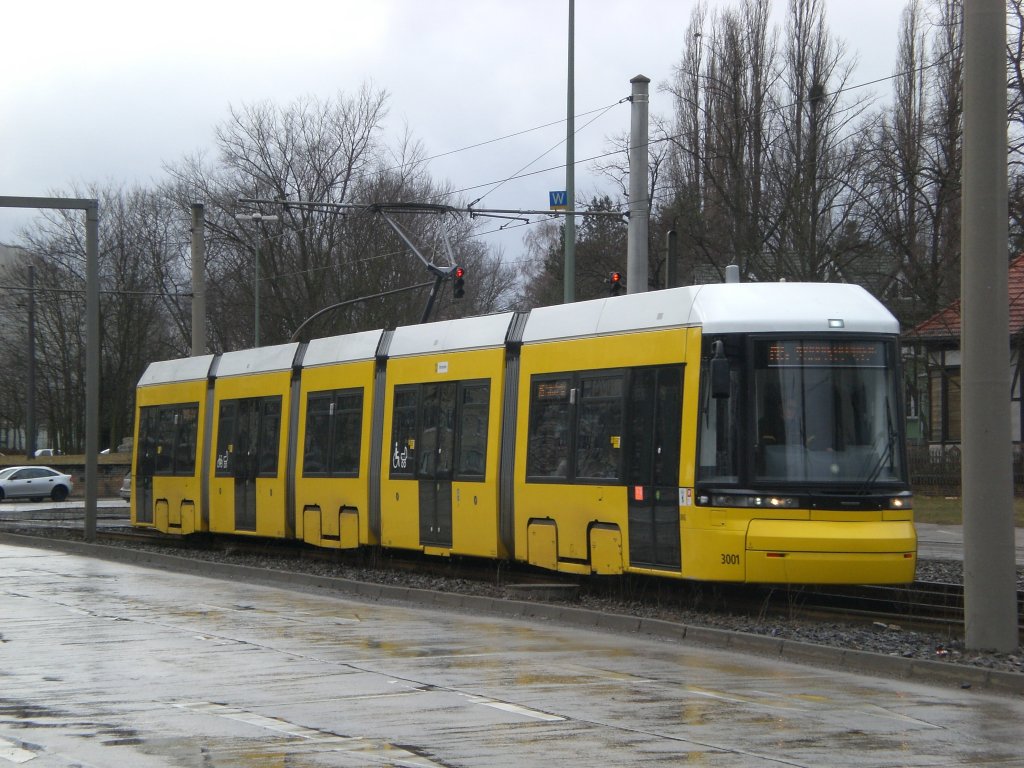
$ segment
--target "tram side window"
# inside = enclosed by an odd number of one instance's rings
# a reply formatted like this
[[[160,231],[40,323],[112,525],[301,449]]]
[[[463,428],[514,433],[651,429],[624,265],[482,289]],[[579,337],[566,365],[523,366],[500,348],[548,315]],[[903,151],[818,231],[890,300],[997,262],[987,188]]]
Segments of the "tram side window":
[[[198,424],[198,405],[186,405],[179,407],[178,427],[176,432],[174,457],[174,475],[192,476],[195,470]]]
[[[273,476],[277,474],[281,418],[281,399],[277,397],[261,398],[261,415],[259,431],[258,454],[259,458],[258,471],[261,476]]]
[[[346,476],[357,476],[359,471],[361,439],[363,395],[361,390],[338,394],[335,404],[335,414],[331,471],[333,475]]]
[[[391,446],[391,478],[417,478],[425,480],[456,480],[483,481],[486,471],[487,434],[490,383],[486,379],[465,381],[406,385],[395,388]]]
[[[138,471],[144,475],[189,476],[194,475],[198,420],[198,404],[193,403],[143,407],[140,413],[140,445],[137,453]]]
[[[168,407],[161,407],[158,412],[157,420],[155,462],[154,473],[160,475],[173,475],[176,426],[176,409]]]
[[[417,476],[421,479],[438,479],[451,477],[455,441],[456,415],[456,384],[452,382],[420,385],[419,435],[418,440],[420,446]]]
[[[237,416],[237,401],[225,401],[220,404],[218,423],[216,463],[215,469],[217,476],[230,476],[233,472],[236,458],[235,433],[235,427]]]
[[[714,398],[711,392],[709,369],[706,365],[701,377],[698,473],[699,479],[723,482],[737,482],[739,475],[739,427],[741,423],[739,411],[741,401],[739,369],[730,365],[730,397]]]
[[[353,477],[358,475],[360,456],[362,412],[362,390],[341,390],[313,393],[308,396],[303,467],[303,475],[309,477],[320,476]]]
[[[391,477],[413,477],[416,466],[416,453],[418,390],[416,385],[395,387],[392,425],[391,446]]]
[[[579,479],[617,480],[621,475],[623,395],[623,378],[621,374],[614,376],[590,377],[580,380],[575,457],[575,475]]]
[[[628,485],[677,486],[679,476],[683,366],[667,366],[633,369],[629,388],[627,425],[628,447],[626,479]]]
[[[330,434],[332,419],[333,398],[330,393],[309,394],[307,401],[305,433],[305,443],[303,461],[303,476],[328,476],[330,467]]]
[[[246,398],[225,400],[220,403],[217,438],[217,450],[215,472],[217,476],[255,477],[260,476],[276,476],[278,471],[278,458],[280,450],[281,416],[282,399],[280,395],[260,398]]]
[[[623,472],[623,418],[625,411],[625,371],[617,370],[536,377],[532,380],[527,457],[527,478],[535,482],[554,481],[589,483],[620,482]]]
[[[462,386],[460,399],[459,440],[456,473],[460,478],[482,479],[485,475],[489,400],[489,385],[485,383],[475,383]]]
[[[527,459],[527,477],[568,480],[569,474],[571,416],[570,403],[571,378],[537,379],[532,382]]]
[[[150,476],[154,474],[156,467],[156,437],[159,407],[147,406],[140,409],[139,418],[139,429],[138,444],[136,448],[136,473],[143,476]]]

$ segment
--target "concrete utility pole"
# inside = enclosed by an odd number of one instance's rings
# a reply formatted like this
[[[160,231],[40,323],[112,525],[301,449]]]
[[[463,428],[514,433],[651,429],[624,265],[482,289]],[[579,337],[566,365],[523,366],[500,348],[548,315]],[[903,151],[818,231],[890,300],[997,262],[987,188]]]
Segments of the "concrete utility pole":
[[[206,303],[205,280],[205,226],[204,205],[196,203],[191,206],[192,221],[191,232],[192,276],[192,337],[191,356],[200,356],[206,353]]]
[[[566,203],[568,207],[564,223],[564,284],[563,299],[564,303],[572,303],[575,299],[575,250],[576,228],[575,216],[574,151],[574,0],[569,0],[568,35],[567,113],[566,162]]]
[[[963,497],[965,634],[967,648],[1010,653],[1018,647],[1014,540],[1008,306],[1008,228],[1006,94],[1005,66],[1006,24],[1004,0],[974,0],[964,3],[964,59],[962,252],[961,283],[962,309],[962,475]]]
[[[628,294],[648,291],[648,224],[650,203],[648,196],[648,167],[647,160],[649,137],[648,121],[649,105],[649,87],[650,79],[639,74],[631,80],[631,129],[629,151],[629,212],[626,279]]]

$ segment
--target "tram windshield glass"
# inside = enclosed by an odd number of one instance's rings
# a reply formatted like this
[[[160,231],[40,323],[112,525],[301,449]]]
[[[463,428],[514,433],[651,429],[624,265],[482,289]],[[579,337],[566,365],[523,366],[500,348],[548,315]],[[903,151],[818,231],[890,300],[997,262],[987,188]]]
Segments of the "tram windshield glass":
[[[899,385],[894,343],[887,340],[756,337],[747,344],[734,344],[729,356],[732,384],[729,396],[715,399],[709,390],[707,376],[703,377],[698,477],[701,481],[779,486],[788,483],[825,484],[867,489],[873,485],[905,482],[898,401]],[[741,349],[750,352],[749,364],[743,365]]]
[[[753,342],[753,371],[754,479],[764,481],[786,480],[869,484],[900,481],[904,478],[898,423],[896,369],[891,360],[892,344],[871,340],[767,339]]]

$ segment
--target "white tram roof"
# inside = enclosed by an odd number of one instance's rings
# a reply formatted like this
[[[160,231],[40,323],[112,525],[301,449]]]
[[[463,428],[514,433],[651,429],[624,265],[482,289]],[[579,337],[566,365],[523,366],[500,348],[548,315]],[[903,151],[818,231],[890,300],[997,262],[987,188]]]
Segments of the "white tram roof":
[[[375,330],[310,340],[303,359],[303,368],[307,368],[337,363],[371,360],[375,359],[382,332],[381,330]]]
[[[505,313],[400,327],[395,330],[388,351],[388,358],[417,354],[425,354],[503,346],[514,313]]]
[[[720,283],[686,287],[538,308],[531,311],[523,337],[525,343],[677,327],[700,326],[705,333],[754,332],[807,332],[834,331],[896,334],[899,329],[898,320],[861,286],[836,283],[773,283]],[[835,320],[842,320],[841,329],[829,325]]]
[[[217,369],[216,374],[218,378],[232,376],[283,371],[291,369],[299,344],[294,343],[262,347],[222,353]]]
[[[146,369],[139,381],[138,386],[144,386],[175,382],[202,380],[207,378],[214,356],[213,354],[153,362]]]

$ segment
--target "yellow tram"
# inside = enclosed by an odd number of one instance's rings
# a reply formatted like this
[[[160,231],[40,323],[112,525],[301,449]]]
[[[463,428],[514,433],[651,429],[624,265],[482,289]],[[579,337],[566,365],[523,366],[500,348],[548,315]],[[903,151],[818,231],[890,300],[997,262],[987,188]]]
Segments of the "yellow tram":
[[[381,546],[436,555],[512,559],[556,571],[584,574],[642,573],[687,579],[783,583],[902,583],[914,579],[916,542],[905,458],[897,320],[862,288],[842,284],[729,283],[697,286],[384,330],[152,364],[139,382],[133,474],[132,524],[180,534],[202,531],[296,539],[321,547]]]

